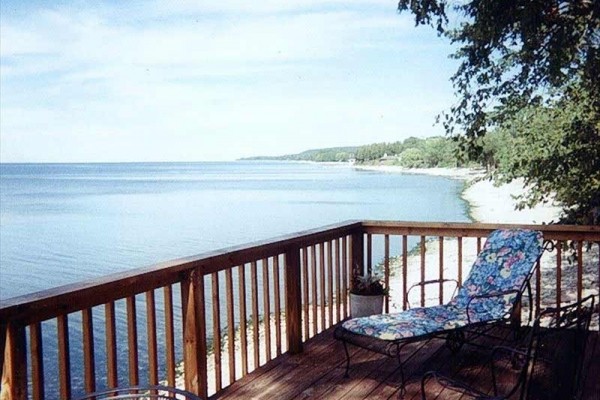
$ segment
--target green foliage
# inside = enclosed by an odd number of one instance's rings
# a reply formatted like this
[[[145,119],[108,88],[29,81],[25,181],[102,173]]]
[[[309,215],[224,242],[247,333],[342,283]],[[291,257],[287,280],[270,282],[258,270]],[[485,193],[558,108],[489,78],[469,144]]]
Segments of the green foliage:
[[[317,149],[312,149],[300,153],[280,156],[263,156],[243,158],[242,160],[282,160],[303,161],[326,162],[346,162],[355,156],[354,155],[358,148],[356,147],[333,147],[335,148]]]
[[[429,138],[423,143],[423,158],[425,166],[434,167],[456,167],[459,163],[458,156],[457,158],[458,147],[456,142],[447,138],[437,137]]]
[[[441,119],[449,135],[460,138],[461,151],[496,172],[494,176],[505,181],[521,177],[533,185],[533,190],[522,204],[531,205],[545,201],[553,193],[562,204],[566,215],[563,222],[599,224],[598,162],[600,107],[600,2],[592,0],[470,0],[453,3],[453,11],[449,13],[450,0],[399,0],[398,10],[414,13],[416,25],[431,25],[458,47],[453,57],[461,62],[452,79],[458,101]],[[484,137],[496,129],[496,136]],[[448,15],[454,19],[450,25]]]
[[[389,294],[389,290],[385,287],[383,277],[379,275],[377,275],[370,273],[364,275],[360,275],[360,270],[356,269],[353,274],[351,287],[350,292],[357,295],[370,296],[379,295],[383,295],[385,296]]]
[[[402,151],[403,147],[402,142],[395,142],[393,143],[377,143],[359,147],[356,153],[356,160],[360,162],[379,160],[386,154],[389,156],[398,155]]]
[[[563,222],[577,224],[600,224],[600,119],[592,110],[589,99],[580,98],[577,102],[567,99],[560,100],[552,107],[533,106],[516,113],[513,119],[502,125],[495,136],[505,138],[502,148],[498,152],[498,162],[493,174],[497,181],[508,182],[516,178],[525,177],[525,183],[531,186],[531,190],[519,198],[521,208],[545,202],[553,197],[565,206]]]
[[[400,165],[404,167],[411,168],[422,168],[426,167],[423,151],[419,148],[413,147],[414,148],[409,148],[405,150],[400,154],[399,161]]]
[[[377,162],[381,160],[384,155],[397,157],[397,164],[409,168],[451,167],[459,166],[458,148],[457,144],[454,140],[442,137],[433,137],[425,139],[410,137],[401,142],[387,143],[378,143],[360,147],[357,151],[356,156],[357,161],[367,163]]]

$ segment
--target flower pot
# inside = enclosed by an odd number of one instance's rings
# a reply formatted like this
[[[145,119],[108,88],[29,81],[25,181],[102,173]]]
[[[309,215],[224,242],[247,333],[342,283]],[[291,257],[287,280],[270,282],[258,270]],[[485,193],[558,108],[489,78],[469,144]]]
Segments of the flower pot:
[[[377,314],[381,314],[383,310],[383,303],[384,295],[359,295],[350,293],[350,305],[351,317],[354,318],[372,315]]]

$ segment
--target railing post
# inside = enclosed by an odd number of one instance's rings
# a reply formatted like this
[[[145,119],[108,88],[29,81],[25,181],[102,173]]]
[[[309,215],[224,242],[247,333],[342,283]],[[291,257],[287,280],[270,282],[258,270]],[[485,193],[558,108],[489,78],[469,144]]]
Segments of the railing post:
[[[292,355],[303,352],[301,313],[302,308],[301,291],[300,248],[295,246],[286,250],[285,257],[285,279],[286,301],[286,323],[288,346],[288,350]]]
[[[2,381],[0,395],[0,400],[23,400],[27,399],[27,363],[25,327],[8,322],[10,323],[0,326],[3,331],[1,335],[3,336],[4,346],[2,349],[4,352],[2,372]]]
[[[364,234],[362,229],[353,232],[351,238],[351,266],[350,271],[353,277],[355,272],[357,272],[361,275],[364,275]]]
[[[184,369],[185,389],[207,399],[207,367],[206,363],[207,357],[206,334],[205,306],[204,293],[204,281],[202,273],[196,269],[189,273],[182,282],[183,332],[184,350],[183,348],[184,364]]]

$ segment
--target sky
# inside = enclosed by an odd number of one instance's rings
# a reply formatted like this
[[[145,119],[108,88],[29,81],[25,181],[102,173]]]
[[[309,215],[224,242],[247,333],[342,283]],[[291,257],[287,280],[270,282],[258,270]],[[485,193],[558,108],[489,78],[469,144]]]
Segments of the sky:
[[[411,136],[424,137],[444,134],[442,126],[435,123],[435,117],[455,102],[450,77],[458,65],[448,57],[453,47],[430,27],[415,27],[411,14],[397,14],[395,0],[264,0],[256,3],[242,0],[184,1],[38,1],[6,0],[1,2],[0,25],[0,162],[218,161],[250,156],[292,154],[308,149],[399,141]]]

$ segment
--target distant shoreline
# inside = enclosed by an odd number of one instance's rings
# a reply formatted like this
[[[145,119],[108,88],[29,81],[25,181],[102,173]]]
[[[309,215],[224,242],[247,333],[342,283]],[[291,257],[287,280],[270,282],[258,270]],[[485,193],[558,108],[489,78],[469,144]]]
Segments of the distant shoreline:
[[[522,180],[516,180],[508,184],[496,186],[489,180],[482,179],[485,173],[482,169],[460,168],[407,168],[396,166],[354,165],[353,168],[361,170],[375,171],[385,173],[419,174],[445,177],[465,181],[465,187],[459,196],[469,204],[469,216],[474,222],[489,223],[538,224],[556,222],[560,216],[561,208],[552,204],[540,204],[530,209],[516,210],[517,201],[512,196],[523,194],[526,190]]]

